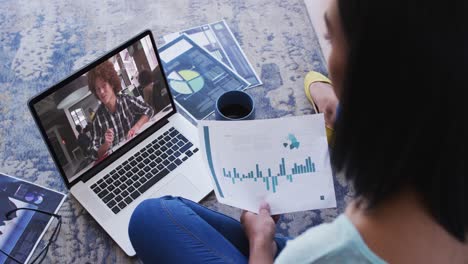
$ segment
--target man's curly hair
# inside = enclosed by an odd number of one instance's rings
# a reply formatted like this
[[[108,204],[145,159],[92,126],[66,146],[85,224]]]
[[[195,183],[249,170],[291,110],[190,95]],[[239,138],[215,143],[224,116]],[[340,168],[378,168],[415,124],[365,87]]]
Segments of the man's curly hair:
[[[106,82],[110,84],[113,89],[114,93],[117,94],[122,90],[120,78],[114,68],[114,66],[112,62],[108,60],[105,61],[88,72],[87,76],[88,80],[88,86],[90,91],[97,97],[96,92],[96,79],[99,78]]]

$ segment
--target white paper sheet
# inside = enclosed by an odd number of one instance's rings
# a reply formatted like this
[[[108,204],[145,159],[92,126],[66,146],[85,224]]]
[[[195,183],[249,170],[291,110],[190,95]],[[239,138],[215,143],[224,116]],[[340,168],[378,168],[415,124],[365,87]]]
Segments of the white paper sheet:
[[[254,212],[258,212],[262,200],[270,204],[272,214],[277,214],[316,209],[336,207],[336,200],[325,129],[323,114],[265,120],[243,121],[200,121],[198,127],[201,147],[206,168],[210,175],[218,202]]]

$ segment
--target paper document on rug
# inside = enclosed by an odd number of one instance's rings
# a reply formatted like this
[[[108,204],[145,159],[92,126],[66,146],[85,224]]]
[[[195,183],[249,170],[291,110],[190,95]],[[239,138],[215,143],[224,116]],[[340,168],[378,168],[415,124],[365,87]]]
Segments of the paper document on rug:
[[[261,80],[255,71],[226,22],[223,20],[220,21],[195,27],[178,32],[166,35],[162,38],[164,42],[170,42],[182,34],[187,34],[193,41],[207,50],[216,58],[221,61],[241,76],[250,83],[249,88],[258,86],[262,84]]]
[[[30,259],[33,252],[52,221],[52,217],[32,210],[40,210],[51,213],[56,213],[62,204],[66,196],[62,193],[57,192],[23,180],[1,173],[0,174],[0,249],[5,253],[0,253],[0,264],[7,263],[15,263],[4,254],[6,253],[24,263]],[[11,211],[19,208],[26,208],[12,212]],[[5,217],[8,212],[10,217]]]
[[[208,51],[201,47],[185,34],[183,34],[160,48],[159,52],[165,74],[173,96],[177,104],[183,108],[195,121],[203,119],[213,113],[216,100],[223,92],[234,90],[244,90],[251,84],[224,64],[211,55]]]
[[[323,114],[312,115],[265,120],[227,122],[223,121],[200,121],[198,125],[200,144],[207,170],[211,177],[216,196],[219,202],[257,213],[262,200],[270,204],[272,214],[277,214],[316,209],[336,207],[336,200]]]

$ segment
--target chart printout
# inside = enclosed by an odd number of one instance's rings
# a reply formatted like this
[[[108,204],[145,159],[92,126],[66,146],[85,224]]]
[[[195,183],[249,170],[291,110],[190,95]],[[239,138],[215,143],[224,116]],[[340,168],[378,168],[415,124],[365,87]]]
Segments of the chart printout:
[[[277,214],[316,209],[336,207],[336,200],[323,114],[312,115],[265,120],[245,121],[211,121],[203,120],[199,122],[198,127],[201,147],[207,170],[211,178],[218,202],[257,213],[262,200],[268,202],[271,208],[271,214]]]
[[[187,34],[194,42],[203,47],[212,55],[241,76],[250,83],[249,88],[255,87],[261,85],[262,83],[259,77],[256,73],[252,65],[247,58],[245,54],[225,20],[215,22],[195,27],[178,32],[166,35],[163,38],[164,43],[168,43],[183,34]]]
[[[226,91],[239,90],[244,90],[249,87],[250,83],[214,57],[206,50],[197,44],[184,33],[165,45],[159,48],[159,52],[168,83],[175,101],[189,114],[194,121],[204,119],[213,112],[217,98]]]

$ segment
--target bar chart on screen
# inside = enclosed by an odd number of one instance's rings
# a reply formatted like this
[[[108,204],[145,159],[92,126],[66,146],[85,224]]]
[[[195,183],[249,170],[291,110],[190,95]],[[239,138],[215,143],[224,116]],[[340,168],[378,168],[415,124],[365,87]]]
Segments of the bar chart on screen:
[[[240,121],[232,122],[202,121],[199,125],[199,133],[206,166],[212,180],[214,190],[219,202],[244,209],[254,211],[258,209],[259,204],[263,201],[269,202],[272,210],[278,213],[333,207],[336,205],[332,174],[328,154],[328,149],[323,122],[323,117],[316,116],[295,117],[270,120]]]

